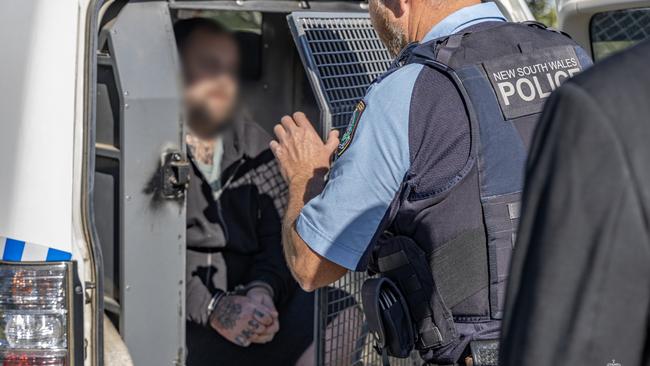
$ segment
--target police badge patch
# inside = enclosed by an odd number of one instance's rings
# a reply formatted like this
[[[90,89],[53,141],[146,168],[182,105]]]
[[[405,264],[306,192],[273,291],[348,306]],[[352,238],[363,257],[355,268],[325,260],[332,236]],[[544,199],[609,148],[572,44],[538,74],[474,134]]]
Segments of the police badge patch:
[[[336,152],[337,157],[339,157],[347,150],[351,143],[353,139],[360,120],[363,113],[366,107],[365,103],[362,99],[357,105],[353,113],[349,124],[345,132],[341,138],[340,143]]]

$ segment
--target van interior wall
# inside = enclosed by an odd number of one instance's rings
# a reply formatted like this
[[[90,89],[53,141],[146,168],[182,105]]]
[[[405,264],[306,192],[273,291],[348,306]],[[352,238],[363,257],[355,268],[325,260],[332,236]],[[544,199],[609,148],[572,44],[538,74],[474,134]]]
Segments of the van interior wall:
[[[242,100],[243,106],[252,116],[254,120],[270,133],[272,133],[273,126],[279,122],[282,116],[298,111],[304,111],[319,131],[320,123],[320,116],[318,107],[304,69],[289,30],[286,18],[287,14],[281,13],[263,13],[261,48],[260,56],[261,72],[257,80],[244,80],[242,91]]]

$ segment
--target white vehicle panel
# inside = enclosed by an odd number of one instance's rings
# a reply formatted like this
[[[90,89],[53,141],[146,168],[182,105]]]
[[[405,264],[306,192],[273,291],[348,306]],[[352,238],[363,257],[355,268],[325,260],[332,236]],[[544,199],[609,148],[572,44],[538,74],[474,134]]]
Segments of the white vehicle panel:
[[[2,50],[2,61],[0,69],[0,105],[2,128],[0,135],[0,166],[2,170],[0,181],[0,235],[31,243],[35,243],[71,253],[72,227],[73,133],[75,105],[76,55],[78,24],[78,3],[71,1],[32,0],[13,0],[4,4],[5,11],[0,12],[0,46]]]

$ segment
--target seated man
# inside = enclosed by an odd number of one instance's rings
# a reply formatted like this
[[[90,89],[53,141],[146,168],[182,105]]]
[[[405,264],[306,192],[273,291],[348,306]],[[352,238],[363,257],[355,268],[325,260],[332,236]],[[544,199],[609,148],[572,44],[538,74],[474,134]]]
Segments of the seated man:
[[[281,244],[281,220],[286,202],[287,190],[268,146],[271,139],[259,126],[245,119],[237,105],[239,82],[238,78],[239,48],[233,36],[219,25],[206,19],[195,18],[180,21],[175,25],[178,47],[184,68],[188,134],[186,140],[192,164],[191,179],[187,197],[187,365],[280,365],[313,364],[313,317],[314,296],[298,288],[284,261]]]

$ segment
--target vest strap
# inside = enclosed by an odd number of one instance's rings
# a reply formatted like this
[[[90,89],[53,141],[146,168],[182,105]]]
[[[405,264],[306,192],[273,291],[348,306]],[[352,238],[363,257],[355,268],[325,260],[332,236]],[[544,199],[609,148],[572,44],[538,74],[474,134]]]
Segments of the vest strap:
[[[419,341],[422,348],[428,348],[440,344],[443,340],[442,336],[438,327],[434,326],[433,319],[429,318],[423,322],[423,326],[419,330],[420,337]]]
[[[410,263],[406,254],[403,250],[399,251],[387,256],[379,258],[377,263],[380,273],[384,273],[401,267]]]
[[[451,36],[447,39],[446,44],[438,50],[437,58],[436,59],[443,64],[448,65],[451,58],[459,47],[461,46],[462,40],[465,35],[464,32],[460,34],[455,34]]]

